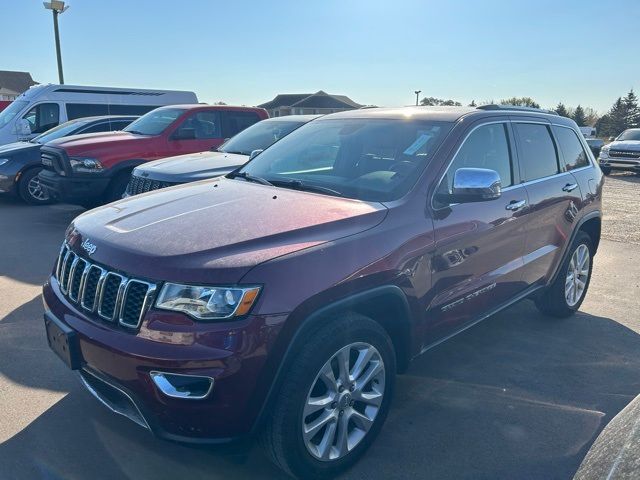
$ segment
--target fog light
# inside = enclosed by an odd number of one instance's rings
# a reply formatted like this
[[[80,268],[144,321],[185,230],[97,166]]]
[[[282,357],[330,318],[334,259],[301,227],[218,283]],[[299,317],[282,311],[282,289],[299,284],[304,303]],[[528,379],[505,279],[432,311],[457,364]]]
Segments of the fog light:
[[[196,400],[206,398],[212,390],[214,382],[213,378],[205,376],[200,376],[151,371],[150,375],[153,381],[159,390],[168,397],[184,399],[192,399]]]

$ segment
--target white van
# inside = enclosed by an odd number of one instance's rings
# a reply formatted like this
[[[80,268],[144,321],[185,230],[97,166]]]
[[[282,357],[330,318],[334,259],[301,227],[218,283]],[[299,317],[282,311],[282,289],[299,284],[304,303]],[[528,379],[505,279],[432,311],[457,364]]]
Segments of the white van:
[[[160,106],[176,104],[194,104],[198,102],[194,92],[82,86],[48,84],[33,86],[14,100],[7,108],[0,112],[0,145],[23,140],[28,140],[45,131],[69,120],[91,116],[114,115],[141,115]]]

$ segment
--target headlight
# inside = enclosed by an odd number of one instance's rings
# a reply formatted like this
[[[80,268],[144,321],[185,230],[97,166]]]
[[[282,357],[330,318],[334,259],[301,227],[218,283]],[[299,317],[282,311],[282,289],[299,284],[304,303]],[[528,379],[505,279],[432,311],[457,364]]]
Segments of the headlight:
[[[0,158],[0,166],[1,166],[9,162],[11,160],[8,158]]]
[[[165,282],[156,301],[156,308],[182,312],[200,320],[206,320],[225,319],[245,315],[253,305],[260,291],[260,287],[220,287],[183,285]]]
[[[92,158],[76,157],[70,157],[70,163],[73,171],[79,173],[96,173],[102,171],[103,167],[101,163],[96,159]]]
[[[604,147],[600,150],[599,157],[600,158],[608,158],[609,156],[609,147]]]

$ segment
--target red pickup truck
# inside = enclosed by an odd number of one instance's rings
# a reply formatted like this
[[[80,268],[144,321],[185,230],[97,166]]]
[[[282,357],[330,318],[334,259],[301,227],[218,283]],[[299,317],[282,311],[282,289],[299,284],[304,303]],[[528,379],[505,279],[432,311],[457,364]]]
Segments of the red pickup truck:
[[[215,149],[227,139],[251,125],[268,117],[266,110],[260,108],[200,105],[176,105],[157,108],[136,120],[122,131],[81,135],[60,139],[46,144],[41,150],[43,169],[40,175],[40,181],[52,197],[65,202],[90,207],[120,199],[126,188],[132,169],[142,163],[160,158]]]

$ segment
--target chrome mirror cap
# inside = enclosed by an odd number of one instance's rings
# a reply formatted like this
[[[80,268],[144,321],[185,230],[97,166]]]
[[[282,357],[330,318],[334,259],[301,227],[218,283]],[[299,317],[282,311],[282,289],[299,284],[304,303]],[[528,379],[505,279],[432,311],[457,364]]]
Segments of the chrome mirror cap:
[[[479,168],[461,168],[455,171],[453,184],[452,195],[455,201],[460,203],[467,202],[475,202],[492,200],[500,198],[502,190],[501,187],[501,180],[499,174],[494,170]]]

